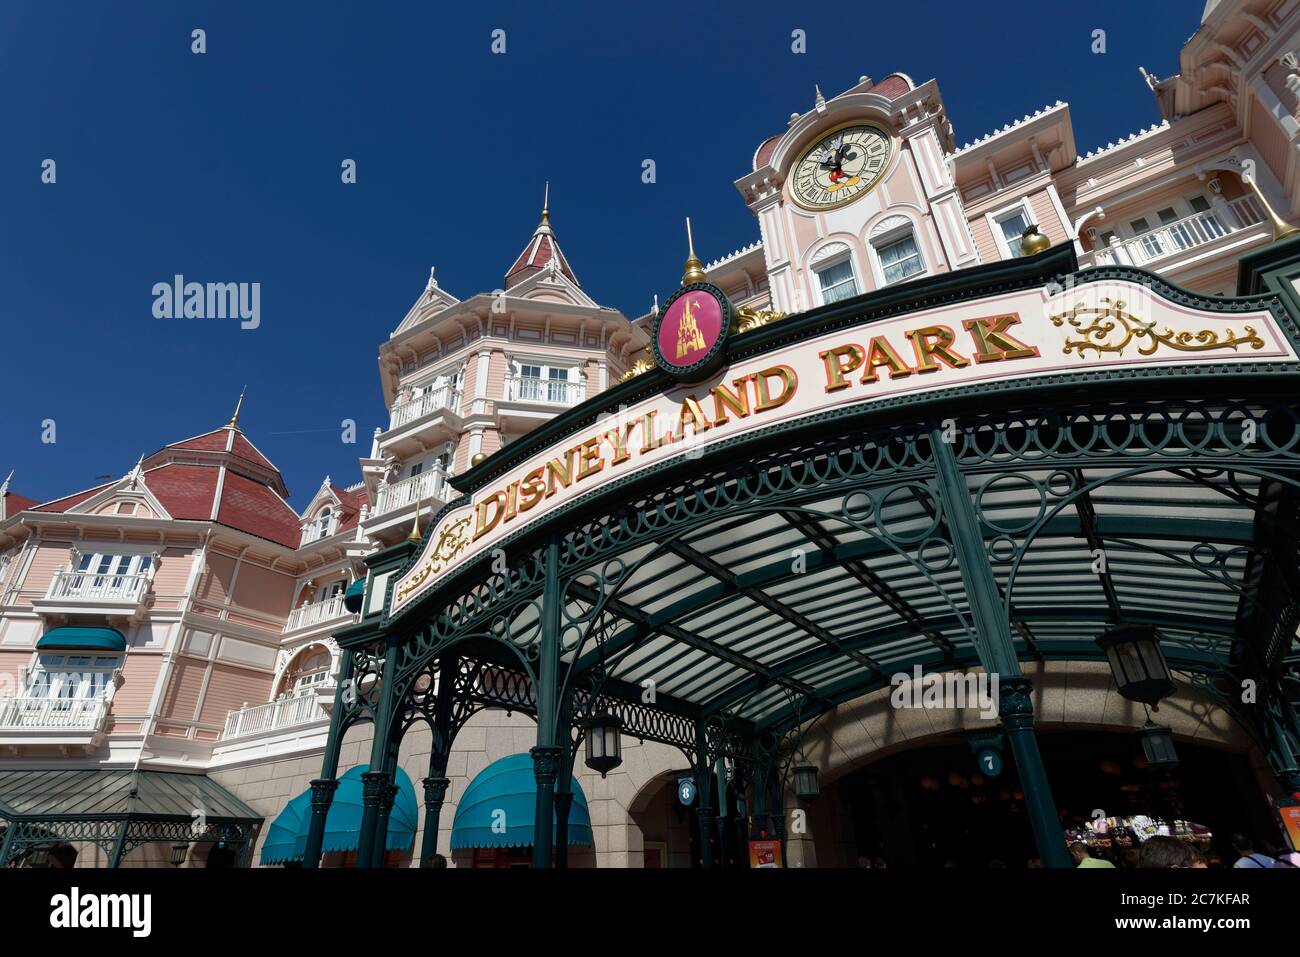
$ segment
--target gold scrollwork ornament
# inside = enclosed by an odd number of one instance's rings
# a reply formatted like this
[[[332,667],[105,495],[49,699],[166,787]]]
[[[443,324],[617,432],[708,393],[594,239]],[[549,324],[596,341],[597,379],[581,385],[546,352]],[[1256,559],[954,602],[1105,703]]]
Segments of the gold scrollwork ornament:
[[[418,587],[431,576],[439,574],[450,566],[470,545],[468,530],[473,518],[467,515],[453,521],[439,532],[436,544],[425,561],[413,576],[405,583],[397,594],[398,599],[404,598]]]
[[[1075,353],[1083,359],[1087,350],[1094,350],[1099,358],[1104,353],[1122,355],[1131,342],[1139,342],[1137,353],[1143,356],[1152,356],[1163,346],[1181,352],[1202,352],[1220,349],[1237,350],[1241,345],[1260,350],[1266,345],[1253,326],[1246,325],[1242,335],[1237,335],[1231,327],[1222,330],[1176,331],[1170,326],[1160,331],[1154,321],[1146,322],[1126,310],[1124,302],[1103,297],[1100,306],[1076,305],[1069,311],[1048,317],[1057,328],[1067,325],[1080,332],[1081,338],[1066,338],[1063,348],[1065,354]]]

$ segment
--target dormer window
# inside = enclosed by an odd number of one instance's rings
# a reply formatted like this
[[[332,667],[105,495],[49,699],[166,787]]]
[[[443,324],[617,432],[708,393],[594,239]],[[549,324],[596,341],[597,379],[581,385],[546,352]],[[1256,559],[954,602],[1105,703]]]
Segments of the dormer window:
[[[336,526],[336,515],[332,507],[326,506],[320,511],[315,519],[304,530],[303,540],[304,544],[327,538],[334,533]]]

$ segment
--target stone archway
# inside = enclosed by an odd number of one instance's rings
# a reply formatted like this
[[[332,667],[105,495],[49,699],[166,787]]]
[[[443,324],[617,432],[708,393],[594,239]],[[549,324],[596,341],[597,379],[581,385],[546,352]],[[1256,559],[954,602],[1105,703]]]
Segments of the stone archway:
[[[851,829],[846,829],[846,811],[837,794],[835,784],[862,768],[906,751],[923,749],[954,740],[955,735],[997,732],[999,722],[982,718],[977,708],[896,708],[891,702],[891,688],[884,688],[839,705],[805,726],[801,756],[819,768],[822,797],[802,806],[789,791],[784,796],[787,821],[802,812],[804,831],[791,828],[786,842],[789,867],[853,866],[856,852],[851,849]],[[1142,705],[1119,696],[1107,664],[1100,662],[1052,661],[1021,664],[1025,675],[1032,680],[1037,729],[1045,735],[1067,730],[1135,733],[1149,717]],[[1262,792],[1270,793],[1277,788],[1264,754],[1242,724],[1202,692],[1181,683],[1175,693],[1163,701],[1152,719],[1171,728],[1176,740],[1244,755]]]

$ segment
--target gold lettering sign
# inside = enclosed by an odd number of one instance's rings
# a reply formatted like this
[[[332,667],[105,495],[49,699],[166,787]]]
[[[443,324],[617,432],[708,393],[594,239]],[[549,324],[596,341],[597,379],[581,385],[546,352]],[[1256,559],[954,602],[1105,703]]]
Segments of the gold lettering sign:
[[[1124,278],[1084,283],[1091,307],[1044,288],[1027,288],[897,316],[864,317],[854,328],[814,333],[738,359],[731,368],[698,383],[638,397],[556,440],[514,460],[491,485],[476,489],[440,519],[418,560],[395,583],[389,615],[398,615],[436,587],[450,571],[603,486],[680,457],[717,449],[760,430],[840,413],[846,406],[1016,378],[1114,370],[1118,376],[1143,367],[1173,369],[1190,364],[1300,363],[1295,347],[1262,300],[1245,309],[1239,300],[1229,308],[1178,299]],[[704,346],[700,325],[706,302],[692,298],[684,303],[676,337],[678,354],[687,357]]]

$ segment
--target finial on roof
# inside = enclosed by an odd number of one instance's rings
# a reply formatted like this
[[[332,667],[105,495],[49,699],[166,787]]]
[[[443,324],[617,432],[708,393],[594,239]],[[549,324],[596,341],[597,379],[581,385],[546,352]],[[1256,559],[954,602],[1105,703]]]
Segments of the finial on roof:
[[[653,297],[652,315],[658,317],[660,309],[659,305],[658,296],[656,292]]]
[[[141,454],[137,462],[130,472],[125,476],[129,481],[130,488],[134,489],[142,473],[143,454]]]
[[[412,527],[406,539],[409,542],[419,543],[423,537],[420,527],[420,514],[421,500],[417,498]]]
[[[14,471],[12,468],[2,483],[0,483],[0,498],[7,494]]]
[[[702,262],[697,257],[693,247],[693,236],[689,217],[686,217],[686,227],[688,238],[688,257],[684,265],[685,269],[682,280],[682,285],[686,285],[705,281],[706,277],[704,271]]]
[[[246,391],[246,386],[241,391],[237,404],[231,419],[225,428],[238,428],[240,414]]]
[[[435,266],[430,266],[427,289],[432,289],[436,287],[437,283],[435,275]]]
[[[815,107],[818,111],[825,110],[826,102],[819,86],[815,84]]]
[[[543,207],[541,213],[541,220],[539,227],[544,226],[549,227],[549,181],[546,181],[544,189],[544,198]]]

